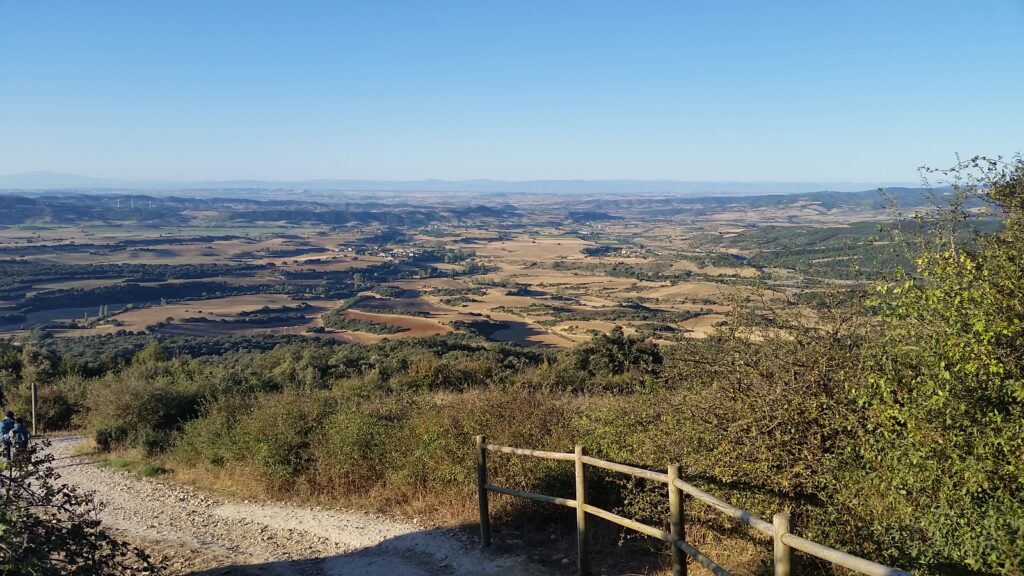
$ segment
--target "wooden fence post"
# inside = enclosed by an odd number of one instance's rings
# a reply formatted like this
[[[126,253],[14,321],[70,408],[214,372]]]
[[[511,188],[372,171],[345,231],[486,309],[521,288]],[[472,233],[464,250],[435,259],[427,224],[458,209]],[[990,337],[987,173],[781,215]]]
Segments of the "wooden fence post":
[[[480,539],[481,547],[488,547],[491,543],[491,533],[489,519],[488,497],[486,485],[487,483],[487,474],[486,437],[479,434],[476,438],[476,457],[480,526]]]
[[[37,417],[38,395],[38,390],[37,383],[34,379],[31,386],[31,393],[32,425],[31,434],[36,437],[37,434]]]
[[[678,465],[670,465],[668,469],[669,483],[670,533],[674,539],[685,542],[684,496],[682,490],[675,485],[675,480],[679,478],[680,469]],[[672,576],[687,576],[687,559],[685,553],[672,541]]]
[[[576,486],[578,547],[578,576],[589,576],[591,572],[589,553],[589,537],[586,525],[586,483],[585,466],[583,461],[584,449],[581,445],[575,445],[575,474]]]
[[[788,512],[780,512],[773,516],[774,561],[774,576],[790,576],[791,572],[791,548],[782,541],[782,536],[790,531],[790,520]]]

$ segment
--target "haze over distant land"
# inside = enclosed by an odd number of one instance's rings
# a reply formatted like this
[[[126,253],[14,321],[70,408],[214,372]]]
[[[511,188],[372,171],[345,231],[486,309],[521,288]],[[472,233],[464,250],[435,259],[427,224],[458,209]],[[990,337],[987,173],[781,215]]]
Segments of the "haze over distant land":
[[[543,193],[613,194],[617,193],[672,194],[776,194],[797,193],[826,190],[833,191],[860,191],[880,187],[913,187],[920,183],[896,182],[747,182],[656,180],[535,180],[513,181],[485,179],[459,180],[379,180],[357,179],[317,179],[293,181],[256,180],[193,181],[153,180],[122,180],[49,172],[27,172],[0,176],[0,190],[94,190],[101,191],[136,190],[159,191],[244,189],[341,191],[420,192]]]

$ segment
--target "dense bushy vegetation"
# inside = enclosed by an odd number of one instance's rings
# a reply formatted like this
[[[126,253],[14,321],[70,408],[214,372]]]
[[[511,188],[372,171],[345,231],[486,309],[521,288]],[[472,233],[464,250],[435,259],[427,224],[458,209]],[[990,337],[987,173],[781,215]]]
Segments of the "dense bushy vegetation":
[[[760,226],[736,235],[721,242],[721,249],[741,249],[754,253],[743,263],[763,269],[770,268],[790,269],[809,277],[850,280],[876,280],[898,269],[913,269],[919,247],[898,242],[898,237],[903,233],[900,222],[880,224],[869,222],[859,222],[843,226]],[[971,226],[960,226],[958,230],[959,242],[971,243],[973,231],[996,232],[1002,225],[1001,218],[977,218],[971,220]],[[903,223],[903,227],[918,228],[927,223]],[[926,227],[935,226],[935,222],[928,222],[923,232],[935,232]]]
[[[358,331],[375,334],[397,334],[408,329],[391,324],[370,321],[348,316],[345,314],[344,310],[334,310],[323,315],[321,319],[323,326],[334,330],[347,330]]]
[[[539,321],[543,325],[553,325],[568,321],[605,321],[616,322],[639,321],[667,323],[676,322],[681,322],[707,314],[713,313],[713,309],[705,308],[698,310],[676,311],[668,311],[648,306],[640,299],[623,300],[621,307],[605,307],[598,309],[590,309],[581,307],[563,306],[535,305],[526,308],[527,311],[549,315],[551,319]]]
[[[461,335],[343,346],[314,341],[279,341],[277,347],[220,348],[207,357],[170,338],[117,350],[113,339],[92,341],[109,347],[88,365],[41,335],[19,347],[0,344],[0,384],[11,405],[24,406],[29,382],[41,383],[45,427],[90,427],[103,448],[132,447],[173,458],[179,465],[229,477],[258,479],[267,493],[392,503],[411,494],[425,506],[454,507],[469,519],[473,500],[472,436],[485,432],[496,442],[563,451],[578,443],[605,458],[653,467],[679,462],[688,478],[712,492],[764,517],[788,507],[798,533],[848,551],[925,574],[1022,574],[1024,562],[1024,356],[1024,164],[976,161],[957,168],[972,171],[976,179],[959,183],[953,209],[914,250],[920,258],[866,295],[820,293],[814,314],[742,305],[712,337],[662,347],[618,329],[563,352],[517,347]],[[506,459],[493,469],[495,484],[550,493],[571,494],[571,471],[559,464]],[[600,478],[594,484],[595,498],[627,514],[660,522],[664,519],[664,495],[641,483]],[[964,202],[981,196],[1005,222],[998,232],[963,241]],[[694,505],[687,517],[711,530],[703,538],[747,538],[714,511]]]
[[[24,299],[20,304],[20,309],[25,312],[63,308],[95,306],[99,303],[141,303],[200,298],[209,298],[258,293],[275,293],[283,291],[275,285],[234,285],[223,282],[197,281],[193,282],[168,283],[157,286],[151,286],[132,283],[117,284],[88,289],[72,288],[39,292]]]
[[[37,260],[0,260],[0,299],[22,301],[18,306],[33,310],[80,305],[84,295],[92,298],[85,305],[96,305],[105,298],[116,298],[127,302],[134,298],[153,298],[152,292],[135,294],[76,291],[44,290],[32,297],[25,298],[34,286],[49,282],[67,282],[77,280],[110,279],[134,283],[230,276],[251,275],[267,268],[266,266],[218,264],[188,264],[174,265],[98,263],[94,264],[52,264],[42,263]],[[81,245],[75,245],[73,249],[82,249]],[[175,297],[168,295],[160,295],[156,297]]]

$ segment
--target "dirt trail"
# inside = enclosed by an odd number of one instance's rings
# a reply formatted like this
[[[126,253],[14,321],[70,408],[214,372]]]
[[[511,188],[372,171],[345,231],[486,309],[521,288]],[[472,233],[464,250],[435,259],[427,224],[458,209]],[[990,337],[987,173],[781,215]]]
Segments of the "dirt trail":
[[[55,465],[65,482],[92,492],[103,507],[100,515],[105,525],[164,561],[172,574],[197,576],[230,575],[290,576],[483,575],[538,576],[546,572],[519,559],[481,554],[467,538],[457,532],[423,528],[410,523],[364,513],[326,510],[288,505],[230,501],[181,486],[144,478],[130,472],[96,467],[73,450],[82,438],[55,438],[51,450],[56,459]]]

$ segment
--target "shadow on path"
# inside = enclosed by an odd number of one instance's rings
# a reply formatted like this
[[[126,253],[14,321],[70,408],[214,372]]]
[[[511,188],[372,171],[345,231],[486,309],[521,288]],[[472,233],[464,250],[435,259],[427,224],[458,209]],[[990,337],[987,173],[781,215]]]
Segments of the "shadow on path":
[[[536,566],[530,566],[521,559],[493,553],[483,553],[469,546],[453,542],[450,531],[426,530],[393,537],[373,546],[338,555],[307,559],[276,561],[257,564],[231,564],[203,570],[188,572],[186,576],[211,576],[220,575],[253,576],[429,576],[451,575],[456,576],[540,576],[552,573]]]

